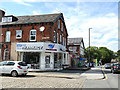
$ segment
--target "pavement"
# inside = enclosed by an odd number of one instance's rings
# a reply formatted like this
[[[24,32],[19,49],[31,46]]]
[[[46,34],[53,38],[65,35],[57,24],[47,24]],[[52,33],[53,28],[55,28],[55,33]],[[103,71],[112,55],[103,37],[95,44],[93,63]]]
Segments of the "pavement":
[[[100,80],[105,78],[105,76],[103,72],[101,67],[99,66],[97,67],[93,67],[89,70],[81,74],[81,76],[87,77],[85,78],[88,80]]]
[[[75,79],[79,78],[84,77],[88,80],[100,80],[105,78],[104,74],[101,67],[96,67],[88,68],[82,67],[84,68],[70,68],[67,70],[60,71],[58,72],[47,72],[39,73],[38,71],[39,76],[44,77],[49,77],[64,78]],[[36,72],[35,75],[37,75]],[[32,72],[31,74],[33,74]]]

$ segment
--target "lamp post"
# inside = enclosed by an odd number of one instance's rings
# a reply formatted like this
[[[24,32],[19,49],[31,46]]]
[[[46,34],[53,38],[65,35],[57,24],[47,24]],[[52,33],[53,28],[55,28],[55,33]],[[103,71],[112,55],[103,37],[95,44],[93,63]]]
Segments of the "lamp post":
[[[90,66],[90,29],[91,29],[93,28],[89,28],[89,68]]]

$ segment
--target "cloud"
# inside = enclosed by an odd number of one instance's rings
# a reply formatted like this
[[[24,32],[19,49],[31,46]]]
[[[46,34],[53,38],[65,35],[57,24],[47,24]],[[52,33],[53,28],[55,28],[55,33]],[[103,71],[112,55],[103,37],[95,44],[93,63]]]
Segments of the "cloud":
[[[38,15],[40,14],[36,11],[33,11],[33,15]]]
[[[13,0],[13,2],[17,2],[18,4],[22,4],[28,6],[33,6],[31,4],[25,3],[25,0]]]

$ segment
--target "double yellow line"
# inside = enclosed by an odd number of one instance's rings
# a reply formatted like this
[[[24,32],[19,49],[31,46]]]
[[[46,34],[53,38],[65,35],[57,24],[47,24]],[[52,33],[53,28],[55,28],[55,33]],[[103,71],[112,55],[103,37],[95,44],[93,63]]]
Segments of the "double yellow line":
[[[104,71],[102,66],[102,70],[105,76],[105,79],[104,80],[108,79],[107,75]]]

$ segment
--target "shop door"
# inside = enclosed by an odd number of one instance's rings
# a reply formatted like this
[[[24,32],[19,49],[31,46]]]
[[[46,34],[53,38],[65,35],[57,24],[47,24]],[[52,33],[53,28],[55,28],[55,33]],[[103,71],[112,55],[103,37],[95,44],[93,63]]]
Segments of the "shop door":
[[[45,68],[50,68],[50,55],[45,55]]]

